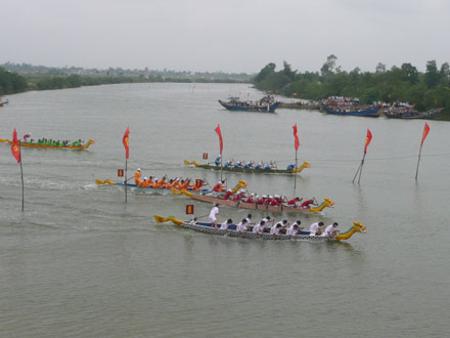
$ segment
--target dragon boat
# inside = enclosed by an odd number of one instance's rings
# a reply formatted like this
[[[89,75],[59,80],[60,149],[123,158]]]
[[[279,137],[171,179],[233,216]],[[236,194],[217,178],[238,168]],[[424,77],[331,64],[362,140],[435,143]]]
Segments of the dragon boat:
[[[272,240],[310,241],[315,242],[338,242],[348,240],[356,233],[367,233],[367,228],[360,222],[354,221],[351,227],[347,231],[340,233],[333,238],[318,236],[310,236],[307,232],[292,236],[288,235],[278,234],[278,235],[266,233],[258,234],[247,231],[241,232],[236,230],[236,224],[230,224],[227,230],[222,230],[214,226],[210,223],[203,222],[185,221],[176,218],[172,216],[166,217],[155,215],[154,219],[156,223],[160,223],[171,222],[177,226],[199,232],[215,235],[249,239]]]
[[[148,192],[165,195],[171,192],[171,188],[165,187],[159,188],[151,187],[153,186],[142,187],[134,183],[127,183],[127,187],[133,190],[145,192]],[[116,181],[109,179],[96,179],[95,183],[99,186],[112,186],[125,187],[125,183],[122,181]],[[197,191],[201,193],[205,193],[211,190],[206,188],[201,188],[195,189],[191,186],[186,190],[191,191]]]
[[[241,167],[229,166],[224,166],[222,167],[213,163],[208,163],[202,164],[195,161],[184,160],[184,165],[189,167],[206,169],[215,170],[220,170],[234,172],[252,173],[273,174],[287,174],[294,175],[302,172],[306,168],[310,168],[311,166],[310,162],[305,161],[299,166],[289,169],[252,168]]]
[[[282,204],[275,206],[267,204],[249,203],[242,201],[237,201],[225,199],[218,196],[211,195],[210,191],[201,193],[196,193],[184,190],[179,190],[173,189],[172,192],[178,195],[183,195],[192,199],[193,200],[212,204],[217,203],[217,204],[229,207],[242,209],[257,210],[274,213],[282,213],[319,214],[326,208],[334,206],[335,203],[329,198],[325,198],[318,206],[303,208],[299,206]],[[238,183],[232,191],[237,191],[243,187]]]
[[[90,139],[85,143],[83,143],[78,145],[66,144],[68,145],[59,144],[61,145],[48,144],[20,141],[21,148],[22,147],[26,148],[43,149],[57,149],[70,150],[83,151],[88,149],[91,145],[95,143],[94,139]],[[12,141],[8,139],[0,139],[0,142],[5,143],[11,144]]]

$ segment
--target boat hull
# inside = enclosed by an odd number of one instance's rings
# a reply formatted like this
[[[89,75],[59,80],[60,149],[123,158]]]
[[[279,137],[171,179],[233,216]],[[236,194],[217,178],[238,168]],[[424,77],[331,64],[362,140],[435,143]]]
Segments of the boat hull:
[[[350,111],[337,109],[329,106],[324,106],[323,108],[326,113],[328,114],[346,116],[350,116],[371,117],[378,117],[380,116],[379,107],[377,106],[372,106],[365,109],[355,110],[348,110]]]
[[[272,235],[268,233],[264,233],[258,234],[248,231],[242,232],[235,231],[236,225],[232,224],[229,229],[225,230],[221,230],[212,226],[208,223],[198,222],[200,223],[193,224],[186,222],[180,225],[181,227],[192,230],[198,232],[215,235],[222,236],[241,238],[249,239],[270,240],[282,240],[301,241],[324,242],[339,242],[335,240],[327,237],[316,236],[302,235],[289,236],[291,235]]]
[[[256,112],[271,113],[275,113],[275,110],[279,107],[280,103],[279,102],[275,102],[271,104],[265,105],[267,106],[262,105],[240,104],[234,104],[225,102],[221,100],[217,101],[226,109],[230,111],[241,111]]]
[[[311,211],[308,209],[297,207],[291,207],[282,205],[278,206],[272,206],[264,204],[250,203],[239,201],[226,200],[212,196],[199,194],[191,194],[190,197],[194,200],[209,203],[216,203],[220,205],[242,209],[255,210],[259,210],[272,213],[285,213],[308,214],[319,214],[316,212]]]
[[[22,148],[40,149],[51,149],[66,150],[83,151],[88,149],[91,145],[95,143],[94,140],[90,139],[87,143],[82,144],[78,146],[69,145],[63,146],[50,145],[44,144],[32,143],[20,141],[20,144]],[[11,144],[11,140],[5,139],[0,139],[0,142],[7,143]]]
[[[294,175],[298,173],[292,170],[280,169],[265,169],[247,168],[225,167],[223,167],[223,172],[224,171],[235,172],[248,173],[269,174],[283,174]],[[208,164],[197,164],[199,165],[195,165],[195,167],[205,169],[216,170],[220,171],[222,168],[219,166]]]

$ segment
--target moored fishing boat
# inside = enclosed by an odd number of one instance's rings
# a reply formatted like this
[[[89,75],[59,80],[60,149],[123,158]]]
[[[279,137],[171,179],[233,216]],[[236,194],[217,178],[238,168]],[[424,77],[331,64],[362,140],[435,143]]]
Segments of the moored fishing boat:
[[[222,167],[214,163],[204,163],[204,164],[194,161],[185,160],[184,162],[185,166],[189,166],[194,168],[198,168],[221,171],[220,170],[232,172],[252,173],[271,174],[289,174],[289,175],[301,173],[305,168],[310,168],[311,164],[307,161],[305,161],[300,165],[296,167],[295,166],[291,166],[285,169],[279,169],[268,167],[263,167],[259,168],[257,167],[235,166],[231,166],[225,165]]]
[[[323,107],[324,111],[328,114],[339,115],[354,116],[367,117],[379,117],[380,115],[379,110],[380,110],[379,106],[375,105],[371,105],[369,106],[365,106],[343,108],[337,107],[325,106]]]
[[[40,143],[24,141],[20,141],[20,145],[24,148],[43,149],[54,149],[71,150],[75,150],[80,151],[87,150],[91,145],[95,143],[94,139],[90,139],[85,143],[78,142],[66,143],[68,144],[62,143],[57,144],[51,143]],[[0,139],[0,142],[11,144],[11,140],[7,139]]]
[[[268,95],[264,97],[258,101],[255,102],[251,101],[243,101],[238,98],[240,97],[230,97],[227,101],[217,100],[225,109],[232,111],[240,111],[261,112],[265,112],[274,113],[280,104],[280,102],[274,100],[273,96]]]
[[[2,102],[0,97],[0,99],[0,107],[2,107],[7,104],[10,102],[7,100],[3,101]]]
[[[443,111],[443,108],[432,109],[428,111],[422,112],[417,111],[412,105],[407,106],[403,105],[404,106],[398,106],[394,105],[384,110],[384,114],[387,118],[398,119],[432,119],[441,112]]]
[[[214,226],[210,223],[204,222],[198,222],[194,220],[186,221],[181,220],[174,217],[173,216],[165,217],[159,215],[155,215],[154,218],[155,222],[159,223],[170,222],[180,227],[204,233],[222,236],[234,237],[250,239],[275,240],[307,241],[320,242],[336,242],[348,240],[356,233],[366,233],[367,231],[366,227],[360,222],[355,221],[347,231],[340,233],[333,238],[320,236],[311,236],[308,234],[286,235],[282,234],[256,233],[248,231],[236,231],[236,224],[230,224],[227,230],[222,230]]]

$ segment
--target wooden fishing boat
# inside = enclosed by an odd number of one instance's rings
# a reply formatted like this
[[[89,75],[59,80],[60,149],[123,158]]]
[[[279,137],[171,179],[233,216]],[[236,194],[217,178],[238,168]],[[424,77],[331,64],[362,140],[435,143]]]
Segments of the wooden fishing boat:
[[[393,109],[389,109],[384,112],[384,114],[387,118],[398,119],[432,119],[441,112],[442,112],[443,108],[438,108],[440,109],[433,109],[425,112],[421,112],[417,111],[414,109],[403,110],[401,111]]]
[[[334,206],[334,202],[330,198],[326,198],[316,207],[302,208],[298,206],[281,205],[275,206],[264,204],[252,203],[248,203],[240,201],[226,200],[225,199],[208,194],[203,194],[195,193],[181,190],[172,190],[176,194],[181,194],[186,196],[194,200],[211,204],[217,203],[217,204],[234,208],[254,210],[259,210],[272,213],[285,213],[308,214],[317,214],[321,213],[325,209]]]
[[[219,103],[226,109],[230,111],[244,111],[255,112],[274,113],[280,104],[280,102],[275,101],[272,96],[266,96],[259,100],[255,102],[249,101],[243,101],[236,97],[231,97],[226,101],[218,100]]]
[[[0,101],[0,107],[2,107],[10,102],[7,100],[5,101]]]
[[[323,109],[327,114],[340,115],[350,116],[371,117],[379,117],[380,115],[380,111],[379,113],[380,107],[377,105],[373,105],[365,107],[359,107],[357,106],[345,108],[329,106],[324,104]]]
[[[292,236],[288,235],[277,235],[266,233],[258,234],[247,231],[241,232],[236,230],[236,224],[230,224],[227,230],[222,230],[211,225],[211,223],[191,221],[186,221],[180,220],[172,216],[166,217],[155,215],[154,220],[158,223],[171,222],[176,225],[186,229],[209,234],[222,236],[235,237],[249,239],[272,240],[310,241],[317,242],[336,242],[348,240],[356,233],[366,233],[367,231],[366,227],[360,222],[355,221],[349,230],[339,234],[333,238],[318,236],[311,236],[305,232],[301,234]]]
[[[255,168],[235,167],[223,166],[223,168],[213,163],[209,163],[203,164],[196,162],[198,161],[193,161],[185,160],[184,162],[185,166],[189,166],[189,167],[206,169],[213,170],[220,170],[232,172],[252,173],[271,174],[285,174],[294,175],[302,172],[306,168],[310,168],[311,166],[310,162],[305,161],[299,166],[295,168],[291,169],[271,169]]]
[[[86,143],[77,145],[73,145],[69,144],[65,145],[57,145],[45,144],[35,143],[20,141],[20,143],[21,147],[25,148],[42,149],[55,149],[70,150],[83,151],[88,149],[91,145],[95,143],[94,139],[89,139]],[[7,139],[0,139],[0,142],[11,144],[11,140]]]

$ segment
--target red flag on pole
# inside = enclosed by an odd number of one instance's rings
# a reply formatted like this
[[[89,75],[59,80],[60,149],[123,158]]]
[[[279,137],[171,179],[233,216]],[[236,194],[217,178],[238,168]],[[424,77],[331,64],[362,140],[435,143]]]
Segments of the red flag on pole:
[[[125,150],[125,156],[128,161],[129,157],[129,128],[126,128],[125,132],[122,139]]]
[[[219,138],[220,151],[220,155],[222,156],[223,148],[223,139],[221,131],[220,124],[217,124],[217,128],[216,126],[215,131],[216,132]]]
[[[291,128],[293,128],[294,142],[294,147],[296,151],[298,151],[299,145],[300,145],[298,135],[298,131],[297,124],[296,124]]]
[[[366,134],[364,150],[364,154],[368,152],[367,151],[368,147],[371,142],[373,136],[370,130],[371,129],[367,129],[367,134]]]
[[[21,150],[20,143],[17,137],[17,132],[15,128],[13,131],[13,136],[11,144],[11,152],[15,159],[16,159],[17,163],[21,163]]]
[[[430,131],[430,127],[428,123],[426,121],[424,125],[423,132],[421,142],[421,146],[422,146]]]

